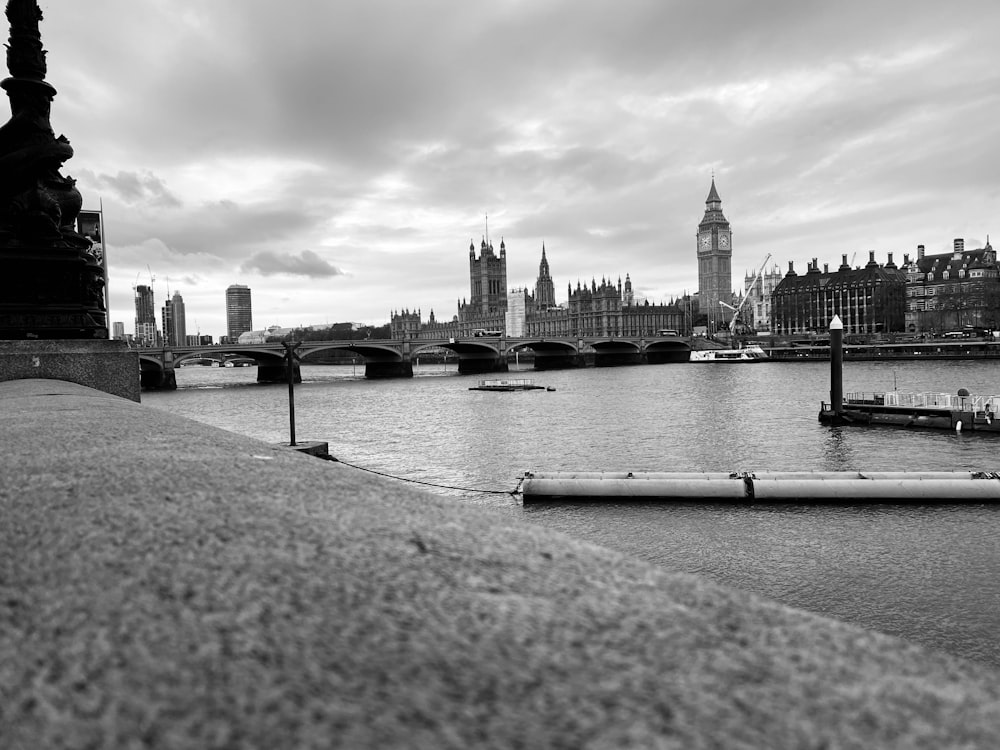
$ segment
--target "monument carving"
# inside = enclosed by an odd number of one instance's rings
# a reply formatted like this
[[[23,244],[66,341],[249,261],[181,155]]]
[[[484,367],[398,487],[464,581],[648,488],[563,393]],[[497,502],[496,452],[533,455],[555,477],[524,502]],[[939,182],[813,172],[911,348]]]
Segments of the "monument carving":
[[[43,15],[36,0],[9,0],[5,12],[11,27],[6,59],[10,76],[0,83],[10,100],[11,119],[0,128],[0,266],[0,339],[57,338],[107,338],[107,316],[104,287],[106,282],[102,261],[93,253],[91,241],[77,231],[76,222],[83,200],[73,178],[60,174],[63,164],[73,156],[73,149],[65,135],[56,137],[50,123],[51,104],[57,90],[46,81],[46,57],[38,27]]]

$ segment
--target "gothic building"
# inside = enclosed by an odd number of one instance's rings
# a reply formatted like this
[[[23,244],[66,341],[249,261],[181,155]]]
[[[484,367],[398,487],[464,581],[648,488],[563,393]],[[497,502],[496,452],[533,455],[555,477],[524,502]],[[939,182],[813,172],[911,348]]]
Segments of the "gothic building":
[[[542,255],[539,267],[539,272],[536,282],[534,298],[534,305],[536,310],[545,310],[551,308],[556,307],[554,282],[551,276],[548,262],[546,256],[545,246],[543,242],[542,249]]]
[[[495,254],[492,243],[488,243],[484,236],[477,259],[474,243],[470,241],[469,252],[469,266],[471,295],[468,301],[462,300],[458,305],[458,336],[472,335],[475,329],[503,330],[505,325],[505,315],[507,307],[507,284],[506,251],[505,243],[501,239],[499,255]]]
[[[925,255],[923,244],[918,246],[916,260],[904,255],[903,271],[907,276],[906,305],[906,330],[913,333],[936,332],[940,333],[969,326],[993,329],[1000,327],[1000,270],[995,252],[987,238],[985,247],[966,251],[963,238],[954,239],[952,253]]]
[[[528,337],[583,337],[622,336],[631,337],[654,336],[661,330],[668,329],[682,331],[685,327],[685,315],[681,308],[674,304],[665,305],[637,304],[631,279],[627,274],[624,285],[619,277],[616,284],[605,278],[599,285],[594,279],[589,286],[578,283],[575,290],[568,284],[566,306],[542,309],[536,305],[534,311],[528,314],[524,327],[524,335]]]
[[[731,228],[722,211],[721,202],[713,177],[704,216],[698,227],[696,236],[697,248],[700,311],[707,316],[708,332],[713,333],[732,316],[726,313],[719,303],[723,301],[728,303],[732,301],[731,246]]]
[[[834,315],[840,316],[846,334],[867,334],[903,331],[907,276],[893,263],[891,252],[885,265],[879,265],[871,251],[869,262],[862,268],[850,268],[846,255],[842,255],[842,265],[832,273],[826,265],[821,272],[815,257],[804,275],[798,275],[790,261],[788,272],[775,289],[772,299],[773,333],[781,335],[826,332]]]

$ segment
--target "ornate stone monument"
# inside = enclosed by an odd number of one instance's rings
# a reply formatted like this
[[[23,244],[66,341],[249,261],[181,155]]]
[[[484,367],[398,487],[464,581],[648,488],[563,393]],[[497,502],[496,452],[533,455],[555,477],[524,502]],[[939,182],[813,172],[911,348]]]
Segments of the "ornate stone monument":
[[[43,16],[36,0],[9,0],[5,12],[11,28],[6,60],[10,76],[0,82],[10,101],[12,118],[0,128],[0,343],[0,381],[20,377],[51,377],[75,381],[138,400],[138,369],[135,355],[122,357],[125,345],[109,341],[104,287],[106,282],[102,261],[93,254],[91,241],[76,231],[76,220],[83,201],[73,179],[59,174],[63,164],[74,154],[65,136],[56,137],[50,124],[50,107],[57,90],[46,81],[46,56],[38,28]],[[94,372],[108,368],[112,378],[122,380],[118,385],[105,383],[107,373],[94,377]],[[131,360],[133,369],[127,375],[118,361]],[[14,341],[37,342],[32,345],[13,346]],[[80,371],[91,375],[66,376],[68,366],[70,373]],[[59,367],[45,369],[46,362]]]

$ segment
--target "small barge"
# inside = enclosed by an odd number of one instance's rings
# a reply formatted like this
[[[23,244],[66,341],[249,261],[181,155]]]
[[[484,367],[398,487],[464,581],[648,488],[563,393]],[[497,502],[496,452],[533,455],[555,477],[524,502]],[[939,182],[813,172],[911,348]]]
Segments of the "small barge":
[[[1000,396],[972,396],[963,388],[955,395],[940,393],[902,393],[897,391],[880,393],[845,393],[841,407],[838,411],[830,404],[822,403],[818,420],[825,424],[888,426],[907,428],[926,428],[952,430],[960,432],[964,430],[1000,433],[1000,422],[997,418],[997,410],[1000,405]]]
[[[546,390],[544,386],[537,385],[530,379],[488,379],[486,380],[480,380],[477,386],[471,387],[468,390],[485,391],[502,391],[500,392],[535,390]],[[548,390],[555,390],[550,388]]]

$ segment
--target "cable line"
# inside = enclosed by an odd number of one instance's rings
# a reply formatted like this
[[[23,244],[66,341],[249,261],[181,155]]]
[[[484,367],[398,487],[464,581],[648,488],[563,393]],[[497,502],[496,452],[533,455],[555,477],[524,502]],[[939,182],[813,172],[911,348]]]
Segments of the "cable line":
[[[340,463],[346,466],[365,472],[399,481],[412,483],[436,488],[485,494],[508,495],[515,498],[520,492],[520,488],[523,481],[523,476],[518,482],[516,487],[512,490],[492,490],[454,486],[401,477],[352,464],[331,456],[328,460]]]

